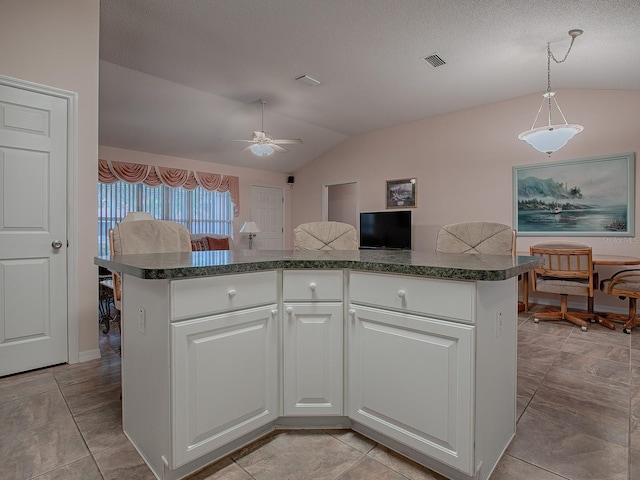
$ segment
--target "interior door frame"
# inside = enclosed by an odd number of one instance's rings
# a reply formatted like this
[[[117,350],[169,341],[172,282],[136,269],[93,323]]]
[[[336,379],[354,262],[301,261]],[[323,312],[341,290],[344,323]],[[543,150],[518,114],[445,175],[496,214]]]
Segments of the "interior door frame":
[[[66,220],[68,248],[67,252],[67,349],[68,363],[78,363],[79,359],[78,332],[78,309],[77,302],[78,298],[77,283],[78,254],[76,245],[78,245],[77,216],[76,206],[77,202],[77,139],[78,93],[6,76],[0,74],[0,84],[6,86],[60,98],[67,102],[67,178],[66,187],[67,191]]]
[[[334,186],[345,185],[350,184],[354,184],[356,189],[355,212],[356,224],[355,226],[359,236],[360,227],[359,216],[359,184],[357,180],[346,180],[342,181],[323,184],[322,197],[322,220],[327,222],[329,211],[329,187]]]

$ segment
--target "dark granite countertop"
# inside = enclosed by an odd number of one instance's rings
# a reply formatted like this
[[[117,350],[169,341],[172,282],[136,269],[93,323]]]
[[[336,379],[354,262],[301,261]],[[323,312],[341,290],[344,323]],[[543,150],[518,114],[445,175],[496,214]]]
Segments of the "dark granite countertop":
[[[346,269],[450,279],[500,281],[522,274],[541,264],[542,260],[524,256],[457,254],[429,253],[406,251],[367,250],[355,251],[271,251],[249,250],[220,250],[179,253],[123,255],[95,257],[94,264],[144,279],[173,279],[230,274],[278,269]]]

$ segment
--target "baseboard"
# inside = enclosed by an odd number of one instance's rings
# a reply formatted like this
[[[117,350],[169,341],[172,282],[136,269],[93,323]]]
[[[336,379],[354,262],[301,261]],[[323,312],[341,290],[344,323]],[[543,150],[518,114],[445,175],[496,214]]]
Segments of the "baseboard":
[[[79,352],[78,358],[78,362],[84,362],[97,359],[100,359],[101,357],[100,349],[95,349],[91,350]]]

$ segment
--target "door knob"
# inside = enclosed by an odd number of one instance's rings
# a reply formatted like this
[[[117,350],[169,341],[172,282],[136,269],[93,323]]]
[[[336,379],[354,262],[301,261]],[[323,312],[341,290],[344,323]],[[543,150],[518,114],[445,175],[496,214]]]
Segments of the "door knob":
[[[51,245],[54,249],[58,249],[62,248],[63,244],[63,242],[59,240],[54,240]]]

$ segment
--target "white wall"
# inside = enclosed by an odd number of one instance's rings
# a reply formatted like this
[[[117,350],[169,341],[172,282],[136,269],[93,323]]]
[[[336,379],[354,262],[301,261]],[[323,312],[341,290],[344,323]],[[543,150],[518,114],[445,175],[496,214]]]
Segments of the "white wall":
[[[446,224],[478,220],[513,224],[512,167],[516,166],[627,152],[640,152],[640,91],[559,90],[557,98],[569,122],[583,124],[584,130],[550,158],[517,139],[519,132],[529,129],[540,103],[540,95],[531,95],[375,131],[348,139],[295,173],[295,191],[305,194],[295,196],[292,224],[321,220],[322,185],[357,179],[359,183],[359,203],[361,211],[385,210],[385,180],[414,177],[418,178],[417,207],[414,211],[414,250],[434,252],[437,229]],[[633,238],[607,237],[566,237],[591,245],[596,253],[640,256],[640,243],[637,236]],[[547,240],[542,237],[518,237],[517,249],[526,252],[531,244]],[[625,302],[599,295],[595,304],[605,302],[625,309]],[[640,209],[636,200],[635,227],[640,230]],[[615,269],[600,268],[600,278],[610,275]],[[636,175],[636,190],[640,196],[640,175]]]
[[[76,208],[79,245],[74,245],[77,249],[77,305],[69,305],[70,311],[78,311],[78,349],[80,353],[93,351],[98,348],[97,297],[97,268],[93,264],[93,258],[96,254],[97,222],[97,201],[98,101],[99,7],[99,0],[1,0],[0,8],[0,74],[78,93],[77,172],[78,183]]]

